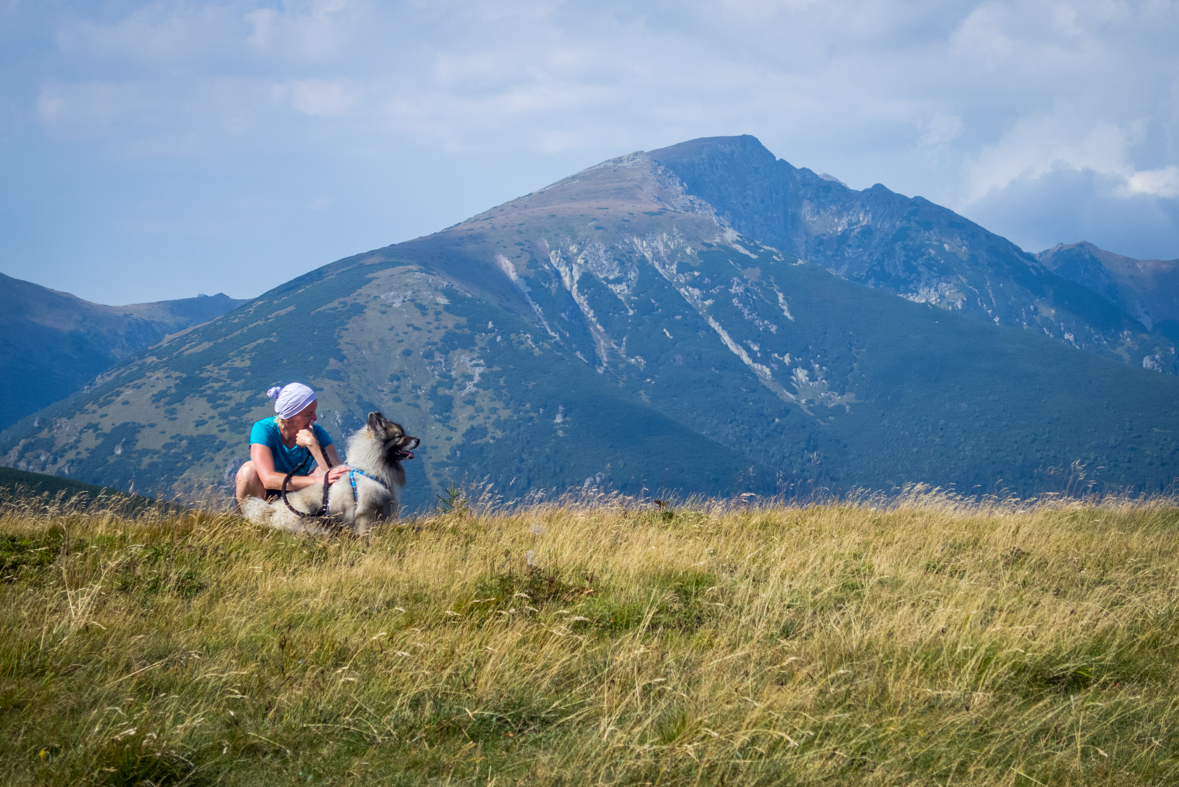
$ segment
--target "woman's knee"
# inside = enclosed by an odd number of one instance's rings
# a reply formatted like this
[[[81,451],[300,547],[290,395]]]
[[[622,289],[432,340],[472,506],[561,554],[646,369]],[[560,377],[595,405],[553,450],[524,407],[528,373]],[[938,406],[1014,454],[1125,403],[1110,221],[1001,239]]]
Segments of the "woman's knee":
[[[239,468],[236,475],[236,482],[239,487],[248,487],[261,483],[254,465],[253,460],[244,462]]]

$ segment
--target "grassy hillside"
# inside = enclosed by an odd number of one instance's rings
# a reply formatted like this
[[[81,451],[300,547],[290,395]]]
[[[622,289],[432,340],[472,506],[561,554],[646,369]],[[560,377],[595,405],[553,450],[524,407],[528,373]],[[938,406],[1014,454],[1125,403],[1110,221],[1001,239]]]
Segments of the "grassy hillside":
[[[357,541],[316,540],[256,529],[229,515],[145,513],[134,519],[9,504],[0,511],[0,750],[9,784],[844,784],[1161,785],[1179,780],[1179,668],[1173,656],[1179,641],[1179,510],[1172,505],[967,506],[929,494],[892,505],[743,508],[714,502],[664,511],[619,497],[481,514],[462,507]]]
[[[43,498],[59,501],[68,499],[74,509],[86,509],[97,504],[104,508],[115,508],[132,512],[155,504],[154,500],[136,495],[131,495],[115,489],[87,484],[60,477],[0,467],[0,500]]]

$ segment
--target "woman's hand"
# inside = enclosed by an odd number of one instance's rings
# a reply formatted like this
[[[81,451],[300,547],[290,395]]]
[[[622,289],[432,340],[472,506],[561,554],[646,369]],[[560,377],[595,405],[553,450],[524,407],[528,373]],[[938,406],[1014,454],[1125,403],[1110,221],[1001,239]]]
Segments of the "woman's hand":
[[[327,483],[330,484],[334,483],[339,480],[351,470],[350,466],[342,465],[337,465],[330,469],[327,474]]]
[[[296,445],[311,450],[318,448],[319,444],[313,432],[310,428],[304,428],[297,433],[296,438]]]
[[[296,445],[304,448],[308,450],[315,461],[317,466],[317,471],[313,475],[320,475],[327,466],[328,462],[320,445],[311,428],[306,428],[299,431],[296,435]]]

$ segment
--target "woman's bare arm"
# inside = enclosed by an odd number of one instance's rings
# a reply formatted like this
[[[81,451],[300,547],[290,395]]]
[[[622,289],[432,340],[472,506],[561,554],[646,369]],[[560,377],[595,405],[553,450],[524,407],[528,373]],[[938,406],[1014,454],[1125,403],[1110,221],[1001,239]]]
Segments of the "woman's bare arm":
[[[318,478],[326,475],[329,483],[333,483],[351,468],[341,464],[334,444],[330,444],[325,448],[320,445],[312,429],[308,428],[299,432],[296,439],[297,444],[308,449],[317,463],[317,467],[312,476]]]
[[[259,479],[267,490],[281,490],[286,474],[277,471],[274,466],[273,455],[271,451],[267,446],[255,443],[250,446],[251,459]],[[297,490],[321,483],[321,476],[293,476],[287,486],[288,490]]]
[[[350,470],[349,466],[342,464],[337,452],[335,445],[332,444],[323,449],[327,458],[330,460],[332,467],[328,474],[328,483],[333,483]]]
[[[321,447],[312,429],[308,427],[299,431],[296,436],[296,444],[301,447],[308,449],[317,465],[317,469],[314,475],[322,475],[327,469],[327,464]]]

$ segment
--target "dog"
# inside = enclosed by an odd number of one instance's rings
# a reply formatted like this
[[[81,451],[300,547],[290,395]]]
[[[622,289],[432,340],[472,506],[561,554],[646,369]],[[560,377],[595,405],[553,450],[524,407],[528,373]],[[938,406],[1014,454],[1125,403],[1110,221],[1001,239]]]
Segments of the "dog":
[[[402,426],[385,418],[379,411],[368,414],[366,426],[348,438],[345,463],[357,472],[346,474],[329,487],[326,519],[315,516],[323,501],[323,483],[286,494],[290,505],[307,516],[301,516],[291,511],[281,497],[268,502],[259,498],[250,498],[243,502],[243,515],[251,522],[294,532],[322,534],[346,532],[362,537],[374,524],[397,519],[400,507],[400,494],[407,482],[403,462],[414,458],[412,451],[420,445],[420,439],[406,435]]]

